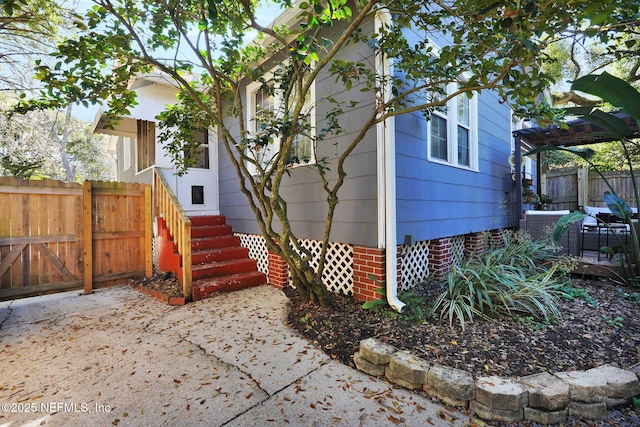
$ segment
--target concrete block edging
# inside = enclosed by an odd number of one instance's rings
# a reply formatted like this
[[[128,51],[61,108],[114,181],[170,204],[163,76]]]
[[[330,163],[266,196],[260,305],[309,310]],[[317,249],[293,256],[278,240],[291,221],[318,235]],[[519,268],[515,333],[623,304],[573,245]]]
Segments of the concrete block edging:
[[[446,404],[454,406],[469,407],[481,418],[491,421],[515,422],[525,420],[536,422],[544,425],[565,423],[569,415],[595,420],[606,418],[608,408],[618,405],[630,403],[633,397],[640,395],[640,383],[635,372],[607,364],[584,371],[570,371],[553,374],[546,372],[519,378],[504,378],[493,376],[473,378],[471,373],[459,369],[438,365],[395,348],[374,338],[361,340],[359,350],[354,356],[354,363],[359,370],[373,376],[385,376],[390,382],[412,390],[420,390]]]

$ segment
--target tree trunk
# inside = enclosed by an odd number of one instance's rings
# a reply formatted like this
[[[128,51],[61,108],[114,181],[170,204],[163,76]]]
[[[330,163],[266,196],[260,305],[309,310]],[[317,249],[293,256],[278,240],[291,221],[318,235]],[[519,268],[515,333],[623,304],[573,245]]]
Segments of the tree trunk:
[[[315,273],[313,269],[307,266],[299,268],[295,266],[289,265],[293,281],[293,284],[304,301],[326,307],[330,305],[329,293],[326,288],[319,275]]]

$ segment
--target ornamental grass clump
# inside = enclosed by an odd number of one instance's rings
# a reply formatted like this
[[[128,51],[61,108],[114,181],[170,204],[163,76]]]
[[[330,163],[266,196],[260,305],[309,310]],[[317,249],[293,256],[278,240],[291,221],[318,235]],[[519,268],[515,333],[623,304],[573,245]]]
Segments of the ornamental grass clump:
[[[494,319],[502,315],[514,316],[519,315],[532,316],[537,319],[548,321],[560,315],[556,303],[557,299],[562,293],[561,288],[566,282],[567,274],[563,264],[555,253],[555,248],[543,241],[532,241],[527,234],[506,232],[504,236],[504,247],[493,248],[483,255],[462,261],[457,265],[453,266],[447,278],[447,289],[439,296],[434,305],[433,311],[440,314],[440,318],[448,317],[450,325],[457,321],[464,331],[466,322],[473,322],[475,318]]]

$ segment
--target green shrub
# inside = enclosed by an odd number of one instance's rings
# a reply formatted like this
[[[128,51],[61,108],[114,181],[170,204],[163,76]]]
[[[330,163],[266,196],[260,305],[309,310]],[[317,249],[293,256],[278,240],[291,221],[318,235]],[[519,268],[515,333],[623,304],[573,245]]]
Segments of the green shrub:
[[[437,299],[434,306],[434,312],[439,312],[441,318],[448,317],[451,326],[456,320],[464,330],[466,322],[473,322],[474,316],[489,319],[502,315],[514,316],[519,314],[547,321],[560,315],[556,306],[556,300],[562,293],[559,286],[566,281],[566,274],[553,249],[548,243],[533,241],[525,233],[508,233],[504,234],[504,247],[492,249],[482,256],[468,259],[453,267],[447,278],[447,289]]]

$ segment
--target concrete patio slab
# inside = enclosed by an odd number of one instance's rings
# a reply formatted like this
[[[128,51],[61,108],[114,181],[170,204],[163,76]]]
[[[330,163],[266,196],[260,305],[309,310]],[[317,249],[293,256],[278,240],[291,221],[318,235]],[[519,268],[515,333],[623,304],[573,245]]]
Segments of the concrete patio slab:
[[[286,298],[280,290],[266,286],[216,296],[211,299],[175,308],[124,286],[102,290],[87,296],[72,292],[0,303],[0,426],[47,425],[57,426],[166,425],[248,426],[265,425],[413,425],[460,426],[467,418],[433,403],[427,396],[395,388],[385,381],[371,377],[332,360],[285,324]]]

